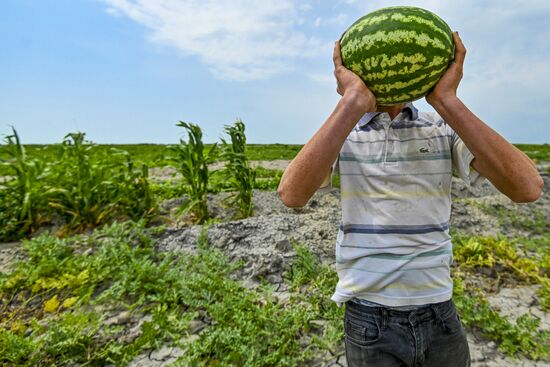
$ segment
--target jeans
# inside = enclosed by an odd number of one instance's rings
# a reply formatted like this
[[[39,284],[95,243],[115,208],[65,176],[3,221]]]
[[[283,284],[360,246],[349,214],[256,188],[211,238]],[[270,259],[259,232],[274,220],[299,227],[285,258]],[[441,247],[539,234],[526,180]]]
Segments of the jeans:
[[[412,311],[400,311],[382,307],[370,307],[350,301],[346,305],[344,324],[347,367],[391,367],[465,367],[470,366],[470,357],[465,330],[459,320],[453,301],[449,301],[425,306]]]

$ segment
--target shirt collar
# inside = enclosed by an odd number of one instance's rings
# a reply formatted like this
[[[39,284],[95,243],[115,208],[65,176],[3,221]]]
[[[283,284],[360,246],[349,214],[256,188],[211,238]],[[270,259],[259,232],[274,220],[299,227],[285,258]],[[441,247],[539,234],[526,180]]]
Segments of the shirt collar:
[[[382,113],[383,112],[368,112],[359,120],[358,125],[360,129],[369,123],[376,117]],[[403,111],[407,111],[411,120],[416,120],[418,117],[418,109],[411,103],[413,102],[409,102],[404,105],[402,112]]]

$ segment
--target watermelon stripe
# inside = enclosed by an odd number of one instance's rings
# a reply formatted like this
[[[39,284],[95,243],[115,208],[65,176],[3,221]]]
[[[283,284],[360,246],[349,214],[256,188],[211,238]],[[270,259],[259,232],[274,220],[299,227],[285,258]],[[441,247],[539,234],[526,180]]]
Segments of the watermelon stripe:
[[[415,79],[422,75],[429,74],[433,75],[432,72],[443,73],[448,66],[448,63],[434,63],[429,66],[414,64],[400,64],[398,69],[391,69],[379,72],[368,72],[363,68],[359,68],[357,71],[354,67],[350,67],[350,69],[359,75],[364,75],[363,79],[368,86],[371,86],[381,84],[392,84],[399,81]]]
[[[408,82],[404,83],[399,83],[399,82],[377,85],[375,89],[383,93],[387,93],[398,89],[401,94],[409,93],[417,89],[424,84],[430,84],[430,82],[438,81],[441,72],[445,71],[446,67],[433,71],[432,73],[423,75],[417,78],[413,79]],[[392,92],[391,94],[396,94]]]
[[[429,19],[430,22],[434,23],[435,26],[442,30],[449,35],[449,39],[450,39],[452,44],[452,32],[450,28],[447,23],[436,14],[421,8],[417,8],[403,7],[407,10],[400,10],[402,11],[418,17],[424,19]]]
[[[390,31],[380,30],[372,34],[364,34],[349,41],[342,50],[344,55],[352,57],[354,52],[363,49],[367,50],[372,49],[373,51],[377,48],[381,48],[388,49],[388,43],[395,47],[404,47],[415,46],[434,48],[444,50],[449,49],[445,42],[437,37],[433,37],[425,32],[418,32],[414,30],[394,30]]]
[[[447,46],[452,45],[453,41],[450,33],[441,28],[441,23],[436,22],[435,18],[426,19],[423,14],[418,15],[418,12],[410,12],[404,11],[402,12],[396,12],[387,17],[382,26],[382,28],[397,29],[402,28],[403,23],[410,23],[410,27],[406,27],[411,29],[420,28],[416,25],[421,25],[424,30],[428,27],[430,31],[437,33],[444,38]],[[398,27],[395,27],[396,23]],[[435,36],[435,33],[432,35]]]
[[[451,30],[443,20],[433,14],[427,19],[426,15],[430,15],[430,13],[422,9],[413,9],[406,7],[394,7],[392,8],[382,9],[382,11],[372,13],[361,18],[351,26],[349,30],[354,29],[346,37],[356,37],[356,33],[361,33],[365,27],[371,28],[376,26],[384,28],[390,24],[397,25],[397,29],[402,28],[403,23],[412,23],[407,28],[411,29],[418,28],[413,25],[420,24],[424,30],[427,27],[434,32],[440,33],[446,41],[447,46],[451,46],[453,43]],[[377,26],[382,24],[382,26]]]
[[[422,75],[433,75],[434,72],[439,74],[443,70],[447,69],[447,64],[439,64],[431,66],[430,68],[423,69],[417,72],[413,73],[407,73],[406,80],[410,80],[415,79]],[[382,78],[374,78],[379,75],[371,73],[367,75],[366,82],[372,84],[392,84],[396,82],[404,80],[403,74],[399,74],[394,76]]]
[[[408,88],[399,91],[400,94],[397,96],[394,94],[387,94],[381,93],[379,97],[375,92],[379,105],[394,104],[403,103],[418,99],[428,93],[432,87],[436,84],[440,77],[438,73],[438,75],[411,86]],[[419,97],[413,97],[419,95]]]
[[[424,9],[418,8],[419,13],[417,14],[421,17],[429,17],[432,22],[438,27],[448,34],[448,39],[449,37],[451,47],[453,47],[454,43],[452,35],[452,31],[451,29],[445,21],[436,14],[435,14]]]
[[[424,48],[411,46],[412,47],[405,48],[401,48],[399,52],[391,52],[381,53],[371,53],[367,51],[353,55],[354,56],[350,59],[354,61],[345,66],[357,69],[359,65],[363,68],[366,73],[379,72],[400,68],[404,64],[418,64],[431,63],[435,60],[440,60],[441,64],[447,64],[451,56],[449,53],[441,52],[434,52],[428,54]],[[427,54],[430,58],[426,58]],[[406,53],[402,52],[405,49]]]

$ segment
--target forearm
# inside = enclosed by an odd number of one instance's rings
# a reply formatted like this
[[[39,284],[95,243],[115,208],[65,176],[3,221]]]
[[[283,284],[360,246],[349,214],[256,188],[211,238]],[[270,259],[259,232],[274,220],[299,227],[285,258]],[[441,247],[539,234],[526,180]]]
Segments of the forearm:
[[[527,202],[536,200],[540,195],[543,183],[534,163],[522,152],[511,144],[481,120],[464,105],[460,99],[454,97],[439,100],[432,103],[433,107],[461,138],[475,158],[472,164],[474,169],[493,183],[497,189],[514,201],[519,202]]]
[[[336,159],[343,143],[350,132],[362,116],[367,112],[375,110],[375,103],[370,101],[365,102],[364,96],[356,93],[347,93],[342,97],[327,120],[308,142],[304,146],[288,166],[283,174],[278,190],[279,196],[285,205],[291,207],[299,207],[304,206],[319,187],[330,171],[332,165]]]

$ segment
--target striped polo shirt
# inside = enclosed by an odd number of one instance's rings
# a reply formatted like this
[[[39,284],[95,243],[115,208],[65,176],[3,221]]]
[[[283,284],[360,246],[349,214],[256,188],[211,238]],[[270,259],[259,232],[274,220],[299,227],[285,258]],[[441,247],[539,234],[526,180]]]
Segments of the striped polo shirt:
[[[451,184],[453,172],[468,183],[478,185],[483,178],[469,166],[474,157],[459,137],[437,113],[419,112],[410,102],[392,122],[386,112],[367,113],[360,120],[344,142],[334,169],[339,170],[342,214],[336,245],[336,265],[339,281],[332,299],[338,303],[344,303],[354,297],[389,306],[419,305],[446,301],[452,297],[452,281],[450,275],[450,267],[452,260],[452,245],[449,233],[449,224],[451,209]]]

